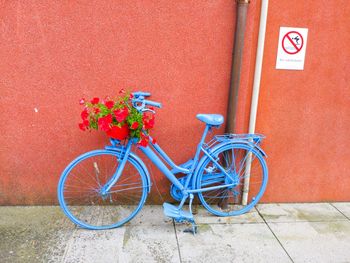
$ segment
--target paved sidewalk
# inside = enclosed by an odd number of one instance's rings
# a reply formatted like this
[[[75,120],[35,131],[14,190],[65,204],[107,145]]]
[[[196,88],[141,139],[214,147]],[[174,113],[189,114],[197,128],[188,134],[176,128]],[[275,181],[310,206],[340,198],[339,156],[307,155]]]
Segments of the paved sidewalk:
[[[164,217],[161,206],[145,206],[138,216],[125,226],[120,228],[106,231],[89,231],[75,227],[63,214],[58,207],[0,207],[0,262],[122,262],[214,262],[218,263],[231,262],[350,262],[350,203],[324,203],[298,204],[269,204],[259,205],[251,212],[238,217],[220,218],[210,215],[203,208],[198,208],[195,217],[196,221],[199,225],[199,232],[196,236],[182,231],[189,226],[181,224],[176,224]]]

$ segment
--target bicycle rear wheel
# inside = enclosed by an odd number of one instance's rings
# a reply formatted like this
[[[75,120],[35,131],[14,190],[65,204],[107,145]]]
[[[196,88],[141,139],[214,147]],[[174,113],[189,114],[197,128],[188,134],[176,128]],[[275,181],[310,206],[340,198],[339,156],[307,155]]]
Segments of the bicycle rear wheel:
[[[84,228],[93,229],[108,229],[120,226],[132,219],[139,211],[143,205],[147,197],[148,183],[146,175],[137,160],[129,156],[128,160],[120,178],[107,194],[102,195],[100,191],[103,186],[109,181],[115,172],[119,164],[119,152],[104,150],[97,150],[82,155],[69,164],[62,174],[58,186],[58,197],[60,205],[66,215],[75,223]]]
[[[212,155],[217,162],[222,166],[229,175],[227,176],[207,157],[199,169],[196,181],[197,189],[205,190],[205,188],[214,187],[218,188],[205,191],[198,193],[198,196],[205,208],[210,212],[219,216],[230,216],[243,214],[251,209],[261,198],[266,188],[268,177],[268,172],[266,163],[260,152],[255,148],[245,144],[228,144],[213,152]],[[243,198],[243,186],[245,180],[249,180],[249,187],[246,204],[242,204]],[[227,186],[222,188],[223,184]]]

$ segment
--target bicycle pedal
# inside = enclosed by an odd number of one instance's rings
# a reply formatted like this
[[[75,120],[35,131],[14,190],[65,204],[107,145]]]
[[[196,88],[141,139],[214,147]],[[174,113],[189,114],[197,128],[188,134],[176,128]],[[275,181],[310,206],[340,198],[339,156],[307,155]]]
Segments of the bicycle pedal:
[[[193,216],[190,212],[182,210],[183,209],[177,209],[179,208],[175,206],[168,203],[164,203],[163,206],[165,216],[172,218],[177,222],[182,222],[187,221],[192,222],[193,220]]]

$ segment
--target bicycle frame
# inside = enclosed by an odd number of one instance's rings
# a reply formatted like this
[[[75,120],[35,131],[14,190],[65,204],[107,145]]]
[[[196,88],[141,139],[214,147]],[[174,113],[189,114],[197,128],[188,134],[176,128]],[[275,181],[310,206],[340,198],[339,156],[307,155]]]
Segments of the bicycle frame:
[[[191,162],[191,166],[189,169],[176,165],[173,161],[162,149],[157,143],[151,143],[146,147],[141,147],[139,148],[168,179],[177,187],[184,193],[184,197],[187,197],[189,194],[201,192],[208,191],[215,189],[225,188],[233,185],[234,184],[229,184],[218,186],[204,188],[198,189],[188,189],[189,184],[193,176],[195,169],[198,165],[200,153],[202,152],[210,158],[213,163],[217,165],[220,170],[233,181],[234,180],[218,163],[210,154],[210,153],[203,148],[203,145],[208,132],[212,127],[211,125],[206,125],[206,126],[201,139],[199,143],[194,157]],[[133,143],[131,139],[125,148],[125,152],[122,157],[122,160],[115,173],[112,177],[110,181],[102,188],[101,193],[106,195],[108,192],[118,180],[121,175],[124,168]],[[165,164],[166,163],[172,168],[179,172],[190,175],[186,178],[185,185],[181,183],[174,174]],[[150,141],[153,141],[151,137],[150,136]]]

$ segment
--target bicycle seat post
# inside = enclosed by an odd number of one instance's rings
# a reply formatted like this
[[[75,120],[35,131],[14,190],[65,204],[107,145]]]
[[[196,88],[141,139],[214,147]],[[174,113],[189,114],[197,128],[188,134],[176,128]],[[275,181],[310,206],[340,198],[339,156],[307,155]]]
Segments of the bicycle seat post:
[[[198,160],[200,151],[201,151],[201,148],[204,142],[209,130],[211,129],[211,125],[210,124],[206,124],[206,126],[203,133],[202,137],[197,147],[197,148],[194,160],[195,160],[195,162]]]

